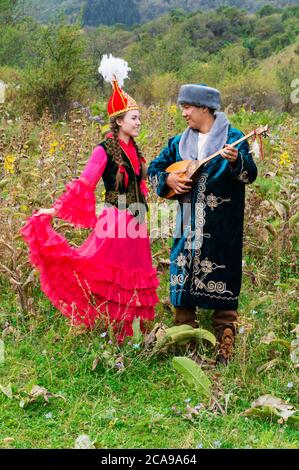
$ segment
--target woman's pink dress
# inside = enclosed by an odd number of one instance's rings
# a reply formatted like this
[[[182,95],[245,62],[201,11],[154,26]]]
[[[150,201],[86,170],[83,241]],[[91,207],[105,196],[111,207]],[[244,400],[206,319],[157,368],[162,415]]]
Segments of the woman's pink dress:
[[[104,319],[106,327],[111,323],[119,341],[133,334],[132,321],[138,316],[142,320],[152,320],[154,316],[154,305],[159,301],[156,292],[158,284],[156,272],[152,265],[151,252],[146,223],[139,224],[128,210],[119,210],[116,206],[105,207],[97,218],[95,211],[96,204],[95,189],[105,169],[107,162],[107,154],[102,147],[98,146],[94,150],[80,178],[66,185],[67,191],[52,205],[57,211],[56,216],[77,226],[94,229],[83,244],[77,248],[71,246],[64,236],[55,231],[51,223],[52,217],[47,215],[31,216],[21,230],[22,234],[30,249],[30,259],[40,272],[41,288],[57,309],[70,318],[73,325],[84,324],[92,328],[98,318]],[[121,145],[129,156],[136,173],[140,170],[138,166],[138,159],[135,148],[131,141],[128,145],[120,140]]]

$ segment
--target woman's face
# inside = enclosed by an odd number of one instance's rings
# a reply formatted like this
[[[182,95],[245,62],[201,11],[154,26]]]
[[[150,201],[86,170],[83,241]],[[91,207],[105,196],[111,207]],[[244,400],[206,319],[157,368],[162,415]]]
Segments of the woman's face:
[[[137,137],[139,133],[141,124],[140,118],[140,114],[138,110],[130,110],[121,118],[117,120],[117,123],[120,128],[120,131],[124,134],[130,137]]]

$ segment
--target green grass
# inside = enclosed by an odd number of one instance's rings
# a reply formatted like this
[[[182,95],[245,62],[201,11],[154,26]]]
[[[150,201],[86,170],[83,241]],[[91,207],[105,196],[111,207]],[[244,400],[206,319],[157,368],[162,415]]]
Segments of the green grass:
[[[5,360],[0,366],[0,385],[7,388],[11,383],[13,398],[8,398],[0,389],[0,448],[73,448],[77,437],[86,433],[98,448],[234,448],[299,448],[298,430],[291,423],[279,424],[276,419],[269,420],[245,417],[241,415],[261,395],[269,394],[281,399],[298,409],[298,370],[291,361],[288,349],[281,343],[264,344],[263,338],[271,332],[289,344],[295,339],[294,327],[299,323],[298,311],[295,246],[297,229],[287,222],[296,214],[294,175],[298,150],[296,142],[297,120],[286,120],[284,115],[273,115],[269,112],[249,114],[241,111],[231,119],[238,128],[249,129],[271,120],[273,136],[280,137],[273,143],[267,139],[265,160],[259,163],[259,178],[247,191],[247,201],[243,258],[245,263],[239,310],[240,318],[240,330],[237,337],[234,360],[226,367],[220,366],[204,369],[212,383],[213,395],[221,407],[212,405],[187,384],[172,365],[173,355],[189,355],[186,349],[171,350],[168,354],[151,356],[128,342],[124,345],[109,344],[110,336],[102,337],[100,328],[85,332],[70,327],[67,319],[54,309],[39,289],[38,281],[28,294],[33,300],[32,310],[26,314],[21,313],[17,295],[3,273],[0,278],[0,336],[5,346]],[[19,204],[36,194],[36,204],[46,204],[39,178],[34,185],[28,175],[36,163],[35,153],[21,169],[21,173],[12,176],[7,191],[7,200],[2,196],[1,203],[5,211],[19,212]],[[169,258],[169,242],[158,239],[152,243],[152,250],[160,281],[155,322],[172,326],[173,315],[169,302],[168,266],[162,261]],[[147,112],[147,129],[153,129],[144,152],[150,159],[166,140],[166,133],[174,134],[176,129],[164,130],[169,118],[166,111]],[[29,393],[34,385],[45,387],[50,393],[64,396],[50,398],[48,403],[41,397],[21,408],[20,401],[28,399]],[[18,232],[20,221],[12,228],[7,222],[3,224],[3,236],[17,251],[21,243],[12,236]],[[66,229],[67,238],[78,245],[85,239],[86,231]],[[277,212],[270,201],[284,201],[287,196],[290,206],[284,219]],[[202,327],[211,330],[211,311],[200,311],[199,318]],[[285,150],[291,155],[293,164],[279,165],[280,154]],[[215,351],[203,345],[198,350],[208,358],[215,359]],[[188,418],[188,406],[194,407],[201,404],[198,414]],[[277,360],[273,367],[266,371],[259,368],[273,360]],[[276,236],[266,230],[265,225],[271,223],[275,229]],[[7,251],[5,261],[11,266],[11,256]],[[124,369],[118,369],[115,362],[124,363]],[[268,178],[265,174],[269,171],[277,176]],[[24,267],[24,281],[28,276]],[[46,135],[52,136],[50,127]],[[49,182],[49,194],[53,190]],[[74,150],[68,155],[77,155]],[[23,188],[28,187],[28,195]]]
[[[252,303],[252,295],[250,283],[246,278],[242,300],[243,322],[253,328],[238,336],[235,360],[227,367],[219,366],[207,372],[213,383],[215,392],[226,414],[209,407],[207,401],[186,384],[174,369],[171,362],[174,353],[162,356],[144,357],[141,350],[127,344],[122,347],[108,343],[109,337],[102,338],[98,330],[76,335],[76,330],[70,329],[67,320],[53,310],[49,302],[38,293],[39,311],[38,315],[25,320],[13,311],[11,296],[7,296],[1,316],[15,320],[11,322],[18,333],[5,335],[5,361],[0,370],[1,384],[5,386],[12,384],[13,400],[0,393],[0,447],[21,448],[72,448],[77,437],[81,434],[88,434],[98,448],[194,448],[198,446],[211,448],[298,448],[298,432],[290,426],[239,416],[259,395],[270,394],[284,399],[296,406],[296,377],[286,351],[281,347],[274,352],[269,345],[260,344],[261,336],[269,330],[269,309],[275,306],[262,304],[256,308],[257,313],[249,314],[248,309]],[[49,404],[41,397],[21,408],[19,404],[21,399],[26,397],[33,385],[44,386],[50,393],[59,394],[66,398],[49,398]],[[256,370],[258,366],[268,361],[271,354],[278,355],[283,362],[266,373],[257,374]],[[114,358],[122,353],[125,368],[121,371],[102,358],[108,350]],[[192,421],[187,418],[187,406],[195,406],[202,404],[199,415],[193,415]],[[161,306],[156,319],[171,324],[171,315],[168,310],[163,313]],[[164,271],[160,288],[160,297],[167,293],[167,271]],[[201,317],[202,326],[210,328],[209,311],[203,311]],[[97,357],[101,358],[96,368],[92,370],[93,361]],[[274,314],[273,319],[273,329],[280,327]],[[204,354],[214,358],[214,351],[207,349]],[[295,386],[290,389],[286,386],[291,380]],[[14,438],[9,443],[5,438]]]

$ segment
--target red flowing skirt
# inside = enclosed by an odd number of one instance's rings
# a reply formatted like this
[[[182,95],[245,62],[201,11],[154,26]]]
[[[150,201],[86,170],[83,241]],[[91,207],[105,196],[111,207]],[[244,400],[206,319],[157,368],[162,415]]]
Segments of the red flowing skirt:
[[[138,316],[141,320],[152,320],[154,316],[154,307],[158,300],[156,292],[159,283],[157,277],[156,270],[152,265],[150,245],[145,222],[139,225],[129,211],[110,207],[104,209],[98,218],[95,228],[79,248],[72,247],[65,237],[54,230],[51,221],[52,217],[47,215],[31,216],[21,230],[22,235],[29,247],[31,263],[40,271],[41,289],[57,309],[70,318],[73,325],[84,324],[92,328],[99,317],[112,325],[120,341],[125,337],[133,334],[132,321]]]

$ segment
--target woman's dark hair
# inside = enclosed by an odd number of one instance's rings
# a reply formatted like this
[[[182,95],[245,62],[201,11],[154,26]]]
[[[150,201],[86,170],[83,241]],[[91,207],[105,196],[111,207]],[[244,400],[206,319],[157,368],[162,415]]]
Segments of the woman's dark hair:
[[[123,114],[110,118],[110,126],[113,136],[111,144],[111,150],[112,156],[116,164],[119,166],[123,164],[121,149],[118,138],[118,134],[120,127],[117,123],[117,119],[121,119],[125,116],[125,112]]]
[[[116,120],[123,119],[126,114],[126,112],[119,115],[110,118],[110,126],[113,136],[111,140],[111,145],[110,149],[113,159],[119,168],[124,163],[123,161],[121,147],[119,143],[118,136],[119,131],[120,127]],[[116,190],[118,190],[123,181],[123,174],[118,170],[116,177]],[[141,152],[139,148],[134,139],[133,141],[137,154],[140,164],[143,157]]]

